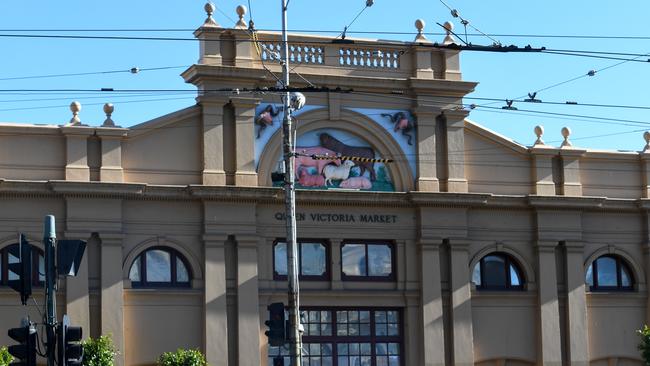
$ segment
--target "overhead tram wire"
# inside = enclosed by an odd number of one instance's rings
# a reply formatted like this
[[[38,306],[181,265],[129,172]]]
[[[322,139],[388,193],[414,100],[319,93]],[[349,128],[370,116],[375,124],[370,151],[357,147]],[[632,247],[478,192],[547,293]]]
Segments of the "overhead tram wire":
[[[483,37],[487,36],[494,37],[528,38],[571,39],[620,40],[633,40],[646,41],[650,40],[650,36],[640,36],[624,35],[620,36],[608,35],[563,34],[528,34],[524,33],[520,34],[508,33],[467,33],[468,37]],[[8,28],[10,29],[0,29],[0,32],[78,32],[86,33],[91,32],[125,32],[129,33],[150,32],[170,33],[175,32],[194,32],[197,28],[86,28],[54,28],[32,29]],[[354,31],[348,30],[347,34],[369,34],[392,35],[411,35],[415,36],[417,32],[407,31],[375,31],[371,30],[359,31]],[[340,34],[340,30],[314,29],[290,29],[289,32],[302,33],[323,33]],[[445,32],[422,32],[427,36],[444,36]],[[259,28],[258,31],[279,32],[279,29],[267,28]],[[233,23],[235,22],[230,18]]]
[[[191,93],[193,97],[197,95],[204,95],[212,93],[225,93],[229,94],[248,93],[265,93],[272,94],[283,90],[274,88],[236,89],[226,88],[224,89],[210,89],[199,92],[191,89],[133,89],[127,90],[113,89],[109,90],[85,89],[0,89],[0,93],[5,92],[58,92],[77,93],[81,92],[94,94],[99,93],[109,93],[113,94],[124,93],[170,93],[174,94]],[[327,88],[307,88],[291,88],[291,90],[299,91],[308,93],[313,92],[339,92],[348,94],[390,98],[393,99],[405,99],[411,101],[415,99],[407,96],[390,93],[367,92]],[[520,109],[513,112],[524,112],[569,117],[583,118],[593,120],[600,120],[614,122],[634,123],[646,125],[650,122],[592,116],[587,115],[560,113]],[[572,106],[580,106],[637,109],[650,109],[648,106],[615,105],[597,104],[568,104]],[[448,105],[453,105],[457,107],[464,107],[473,106],[477,108],[484,108],[502,111],[500,107],[490,107],[486,105],[471,105],[467,103],[456,103],[443,101],[436,102],[441,106]],[[502,99],[492,98],[465,97],[465,99],[476,100],[482,100],[499,101]],[[558,102],[545,102],[548,104],[563,105],[567,104]],[[452,97],[439,96],[438,99],[448,99]]]
[[[501,45],[501,42],[497,40],[491,36],[481,31],[477,28],[472,25],[469,21],[463,18],[457,10],[451,7],[443,0],[439,0],[444,6],[448,8],[454,18],[458,18],[461,20],[461,24],[465,27],[465,43],[468,44],[468,40],[467,25],[473,29],[481,34],[481,35],[486,37],[493,41],[494,45]]]
[[[129,40],[152,41],[188,41],[195,42],[200,40],[196,38],[166,37],[109,36],[83,35],[69,35],[21,34],[0,34],[0,38],[38,38],[61,39],[113,40]],[[422,47],[428,47],[442,49],[450,49],[462,51],[508,52],[528,52],[527,47],[505,46],[496,47],[471,45],[463,46],[455,45],[427,44],[423,44],[411,42],[396,41],[394,42],[374,42],[373,44],[377,46],[385,46],[389,47],[398,44],[417,44]],[[647,62],[640,60],[611,57],[599,56],[602,51],[574,50],[564,50],[567,52],[560,52],[550,49],[546,49],[542,53],[572,56],[628,61]],[[333,44],[332,40],[324,40],[320,41],[314,40],[303,40],[301,44],[326,45]],[[205,39],[206,42],[220,42],[220,40]],[[253,40],[240,40],[244,42],[256,42]]]
[[[373,5],[374,4],[374,0],[366,0],[366,5],[362,8],[348,25],[344,26],[344,30],[335,38],[340,38],[340,40],[345,40],[346,38],[347,32],[348,30],[355,22],[365,11],[367,9]]]
[[[33,79],[49,78],[64,77],[83,76],[94,75],[106,74],[127,73],[136,74],[140,72],[147,71],[155,71],[173,69],[182,68],[186,68],[191,65],[184,65],[182,66],[171,66],[148,68],[139,68],[135,67],[127,70],[116,70],[104,71],[86,72],[76,73],[56,74],[42,75],[26,76],[10,77],[0,78],[0,81],[20,80]]]

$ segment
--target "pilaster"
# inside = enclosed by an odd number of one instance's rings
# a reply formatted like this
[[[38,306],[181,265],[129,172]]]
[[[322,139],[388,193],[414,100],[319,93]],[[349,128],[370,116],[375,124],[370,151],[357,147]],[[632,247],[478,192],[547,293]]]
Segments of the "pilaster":
[[[199,98],[199,102],[202,107],[203,145],[203,170],[202,174],[203,178],[203,185],[226,185],[226,177],[224,169],[223,150],[223,140],[224,136],[223,125],[223,107],[228,102],[221,99],[205,98]]]
[[[61,127],[61,131],[66,138],[66,156],[65,179],[71,181],[90,181],[90,170],[88,165],[87,150],[87,138],[95,133],[95,129],[87,126],[66,126]]]
[[[558,243],[551,241],[541,241],[537,243],[538,265],[538,276],[539,286],[538,290],[539,298],[539,329],[540,351],[538,359],[540,365],[551,366],[562,366],[562,361],[560,321],[557,282],[557,271],[556,264],[555,249]]]
[[[437,117],[440,112],[438,108],[417,107],[414,112],[416,114],[418,123],[417,130],[417,164],[417,177],[416,186],[418,191],[429,192],[437,192],[440,190],[436,163],[437,156],[436,151],[436,129]]]
[[[453,326],[453,364],[457,366],[473,366],[474,364],[471,294],[468,251],[470,242],[465,239],[450,239],[451,259],[451,299]]]
[[[461,193],[468,193],[468,183],[465,174],[465,155],[464,132],[464,120],[468,113],[468,111],[456,110],[446,111],[442,114],[446,117],[447,131],[447,151],[448,173],[448,192]]]
[[[246,235],[236,235],[237,247],[237,299],[238,321],[238,348],[239,366],[259,366],[261,361],[260,343],[260,316],[259,297],[258,274],[258,257],[257,248],[259,240],[258,236]]]
[[[123,254],[122,251],[122,235],[118,234],[110,234],[104,235],[100,234],[101,242],[101,334],[112,334],[113,343],[118,352],[115,356],[115,366],[124,366],[124,360],[125,344],[124,339],[124,313],[123,290],[122,265]]]
[[[259,99],[253,98],[233,97],[230,100],[234,107],[235,113],[235,118],[236,152],[237,150],[236,162],[235,185],[240,186],[257,186],[258,181],[255,164],[255,153],[254,149],[255,143],[255,111],[256,107],[259,103]]]
[[[225,235],[204,235],[203,239],[205,248],[205,280],[204,303],[204,346],[207,363],[216,366],[228,366],[228,342],[229,334],[227,314],[226,280],[225,259],[225,243],[228,237]]]
[[[567,337],[570,341],[568,350],[569,362],[571,366],[588,366],[589,362],[588,345],[588,334],[587,313],[584,274],[584,245],[581,240],[565,241],[566,249],[566,267],[567,305]]]
[[[209,27],[203,26],[194,32],[194,36],[199,40],[200,53],[198,62],[199,64],[214,65],[222,65],[221,44],[220,36],[223,29],[217,26]]]
[[[95,132],[101,141],[101,152],[102,156],[100,172],[100,181],[105,182],[123,182],[124,180],[122,162],[122,155],[121,150],[122,140],[126,135],[128,129],[98,127]]]
[[[418,79],[425,79],[432,80],[435,78],[434,73],[432,62],[432,48],[430,47],[414,46],[415,56],[415,68],[414,77]]]
[[[440,258],[439,247],[443,240],[430,238],[420,238],[419,243],[421,254],[421,269],[422,322],[422,331],[420,347],[422,351],[423,366],[445,366],[445,350],[443,316],[443,304],[441,290]]]
[[[555,185],[553,174],[553,158],[558,155],[560,150],[546,145],[535,145],[530,150],[530,152],[533,157],[533,180],[535,183],[535,194],[538,195],[554,196],[556,194]]]
[[[341,244],[342,240],[338,239],[331,239],[330,242],[331,263],[330,265],[331,281],[331,285],[333,290],[339,290],[343,289],[343,284],[341,280]]]
[[[233,29],[231,31],[235,38],[235,52],[236,50],[235,66],[245,68],[249,68],[253,67],[253,58],[254,60],[253,51],[254,47],[251,41],[250,35],[246,29],[243,30]]]
[[[587,151],[566,146],[560,149],[560,154],[562,158],[563,180],[563,191],[565,196],[582,196],[582,186],[580,176],[580,167],[579,163],[580,157]]]
[[[646,150],[640,153],[640,157],[642,172],[642,198],[650,198],[650,150]]]

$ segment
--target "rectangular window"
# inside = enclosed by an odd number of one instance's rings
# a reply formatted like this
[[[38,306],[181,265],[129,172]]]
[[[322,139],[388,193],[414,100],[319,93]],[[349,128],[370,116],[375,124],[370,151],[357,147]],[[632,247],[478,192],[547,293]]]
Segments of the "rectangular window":
[[[394,280],[394,247],[392,243],[370,242],[358,242],[343,242],[341,248],[341,263],[342,279],[355,280]]]
[[[329,280],[329,246],[325,241],[315,240],[298,240],[298,258],[299,276],[301,280]],[[274,245],[273,255],[274,271],[274,279],[279,280],[285,280],[288,272],[287,267],[287,246],[285,241],[277,241]]]
[[[321,366],[403,366],[403,342],[401,313],[400,309],[370,308],[303,308],[302,317],[305,330],[303,337],[303,365],[308,366],[316,365]],[[273,365],[273,359],[277,357],[282,359],[284,366],[290,365],[289,350],[283,347],[268,347],[268,365]]]

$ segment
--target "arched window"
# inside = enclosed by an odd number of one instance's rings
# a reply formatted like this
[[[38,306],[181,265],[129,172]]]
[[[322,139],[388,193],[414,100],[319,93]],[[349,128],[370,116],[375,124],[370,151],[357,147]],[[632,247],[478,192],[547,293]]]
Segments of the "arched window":
[[[191,283],[191,274],[186,259],[177,251],[168,247],[152,247],[139,254],[133,262],[129,271],[129,278],[134,288],[159,287],[190,287]]]
[[[494,252],[483,257],[474,267],[472,277],[472,281],[476,286],[477,290],[524,290],[524,285],[525,281],[520,268],[515,260],[510,256],[504,253],[498,252]]]
[[[634,279],[629,266],[621,257],[613,255],[603,255],[592,262],[587,269],[585,281],[589,287],[590,291],[632,291],[634,288]]]
[[[16,243],[0,249],[0,286],[7,286],[9,280],[13,280],[17,279],[17,275],[8,269],[8,264],[16,263],[20,260],[10,252],[18,252],[18,243]],[[45,269],[43,252],[38,248],[32,245],[32,286],[43,286],[45,279]]]

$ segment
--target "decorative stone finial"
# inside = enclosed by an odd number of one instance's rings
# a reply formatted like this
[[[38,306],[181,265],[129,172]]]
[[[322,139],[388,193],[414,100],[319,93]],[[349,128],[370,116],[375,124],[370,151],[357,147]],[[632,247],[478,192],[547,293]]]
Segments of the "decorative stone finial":
[[[424,34],[423,35],[423,31],[424,29],[426,24],[424,20],[418,18],[415,22],[415,26],[418,32],[415,38],[415,42],[428,42],[428,40]]]
[[[238,22],[235,24],[235,28],[238,29],[244,29],[248,28],[243,18],[247,12],[247,8],[243,5],[239,5],[236,9],[237,14],[239,18]]]
[[[539,125],[538,125],[534,127],[534,132],[537,138],[534,144],[535,145],[543,145],[545,144],[542,138],[544,131],[544,130],[543,126]]]
[[[643,150],[643,152],[648,152],[650,149],[650,133],[649,131],[645,131],[647,132],[644,132],[643,136],[646,142],[646,144]]]
[[[446,35],[443,41],[443,45],[447,45],[456,43],[455,39],[452,34],[453,28],[454,28],[453,23],[452,23],[448,21],[443,24],[443,26],[446,32]]]
[[[563,135],[564,140],[561,145],[561,147],[571,147],[572,145],[570,141],[569,140],[569,136],[571,135],[571,131],[570,128],[566,127],[563,127],[561,131],[562,137]]]
[[[212,15],[216,9],[215,5],[211,2],[207,2],[204,7],[204,9],[207,13],[207,17],[202,26],[205,27],[219,27],[218,23],[213,19]]]
[[[81,104],[77,101],[73,101],[70,105],[70,111],[72,112],[73,116],[69,122],[68,125],[72,126],[76,126],[81,125],[81,122],[79,117],[78,114],[81,109]]]
[[[107,103],[103,105],[103,110],[107,117],[105,121],[103,122],[102,127],[116,127],[115,123],[114,122],[111,118],[111,116],[114,110],[114,105],[111,103]]]

